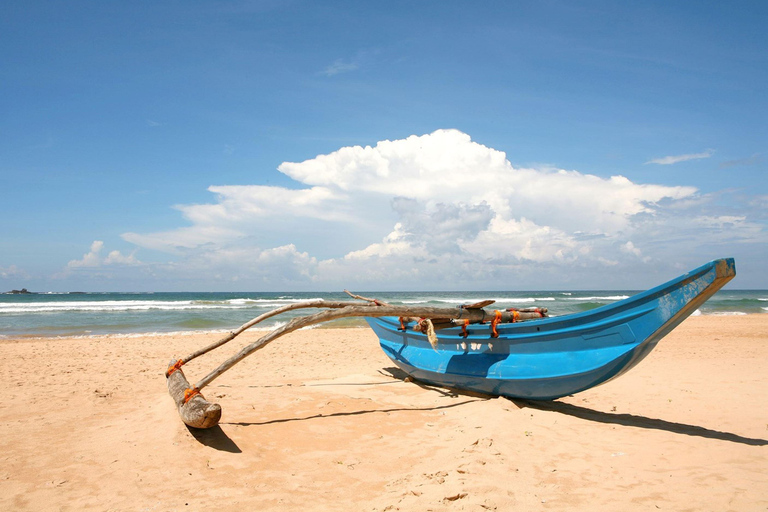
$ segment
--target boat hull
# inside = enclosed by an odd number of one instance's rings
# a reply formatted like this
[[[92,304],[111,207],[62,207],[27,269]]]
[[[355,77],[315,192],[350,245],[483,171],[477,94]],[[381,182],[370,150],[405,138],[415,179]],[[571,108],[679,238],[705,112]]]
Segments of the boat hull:
[[[380,339],[380,344],[385,353],[396,365],[415,379],[429,384],[515,398],[549,400],[583,391],[618,377],[633,367],[649,354],[661,339],[736,275],[734,259],[719,259],[711,262],[655,288],[618,302],[582,313],[533,321],[497,325],[499,338],[491,338],[489,325],[470,325],[465,339],[459,327],[439,330],[437,347],[433,348],[424,334],[408,329],[402,332],[398,319],[393,317],[365,318]]]

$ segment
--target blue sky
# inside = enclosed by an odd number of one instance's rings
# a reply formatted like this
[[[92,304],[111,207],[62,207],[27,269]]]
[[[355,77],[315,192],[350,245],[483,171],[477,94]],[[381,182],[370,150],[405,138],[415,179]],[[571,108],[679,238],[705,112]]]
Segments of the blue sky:
[[[767,179],[768,4],[764,2],[341,2],[279,1],[225,2],[29,2],[4,5],[0,30],[0,289],[69,290],[322,290],[606,288],[646,288],[716,257],[736,256],[739,275],[731,286],[768,288]]]

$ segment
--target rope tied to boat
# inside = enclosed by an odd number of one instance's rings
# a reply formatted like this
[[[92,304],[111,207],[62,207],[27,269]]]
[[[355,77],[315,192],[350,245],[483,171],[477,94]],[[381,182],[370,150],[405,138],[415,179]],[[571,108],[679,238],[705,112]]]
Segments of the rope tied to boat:
[[[176,371],[180,369],[184,362],[182,359],[178,359],[174,364],[170,365],[169,366],[165,374],[166,378],[167,378]]]
[[[461,325],[462,333],[462,337],[467,339],[468,335],[467,327],[470,323],[469,319],[465,319]]]
[[[195,396],[198,395],[202,396],[201,393],[200,389],[196,387],[189,389],[188,387],[184,392],[184,396],[183,403],[186,404],[191,399]]]
[[[502,312],[499,310],[495,310],[494,317],[491,322],[491,338],[498,338],[499,336],[496,326],[501,322]]]

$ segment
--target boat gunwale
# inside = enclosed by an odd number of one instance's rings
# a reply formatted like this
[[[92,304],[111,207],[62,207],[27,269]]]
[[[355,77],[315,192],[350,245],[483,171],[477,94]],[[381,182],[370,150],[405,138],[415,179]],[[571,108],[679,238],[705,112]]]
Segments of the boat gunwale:
[[[567,333],[574,336],[587,334],[591,331],[607,329],[630,322],[657,309],[659,304],[649,304],[653,301],[677,290],[713,271],[715,275],[711,283],[690,301],[680,307],[670,318],[643,341],[654,338],[658,333],[676,325],[681,317],[686,317],[691,313],[691,309],[697,308],[735,275],[733,258],[722,258],[705,263],[699,267],[659,285],[616,302],[587,311],[560,316],[547,317],[523,322],[501,324],[497,326],[499,338],[488,339],[489,327],[485,324],[476,324],[468,329],[469,335],[465,338],[461,333],[461,327],[455,327],[439,330],[438,343],[492,341],[523,342],[527,341],[544,342],[551,337],[556,339]],[[399,322],[396,317],[366,318],[376,322],[381,327],[395,334],[399,326]],[[424,340],[426,335],[418,332],[409,331],[405,333],[399,332],[415,340]],[[725,264],[727,269],[725,275],[718,275],[718,267]],[[715,290],[709,291],[713,285],[718,285]],[[718,280],[724,278],[725,282],[718,284]]]

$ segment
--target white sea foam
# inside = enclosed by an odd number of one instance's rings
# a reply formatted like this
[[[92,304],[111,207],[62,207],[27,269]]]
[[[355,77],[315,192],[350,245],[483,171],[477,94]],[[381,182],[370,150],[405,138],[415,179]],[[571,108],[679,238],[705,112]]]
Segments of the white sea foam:
[[[303,300],[268,300],[233,299],[224,301],[129,301],[66,301],[22,303],[18,302],[8,303],[0,303],[0,313],[12,314],[17,313],[44,313],[67,312],[93,312],[166,310],[170,311],[189,310],[234,309],[240,309],[249,307],[268,308],[275,308],[302,301]]]
[[[252,299],[248,298],[236,299],[231,299],[223,302],[226,304],[234,306],[242,306],[266,308],[277,308],[292,304],[317,300],[325,300],[322,298],[312,298],[300,299],[282,298],[275,299]]]
[[[483,299],[479,298],[430,298],[406,300],[399,301],[404,304],[425,304],[430,302],[434,302],[459,305],[464,304],[471,304],[483,301],[484,300],[492,300],[498,303],[530,303],[546,301],[554,301],[558,299],[551,297],[544,297],[536,298],[532,297],[514,298],[507,297]]]
[[[589,301],[602,301],[604,300],[613,301],[624,300],[630,297],[626,295],[616,295],[614,296],[598,296],[576,297],[567,297],[566,300]]]
[[[298,299],[281,297],[276,299],[231,299],[226,302],[233,302],[231,303],[242,301],[247,303],[266,304],[273,303],[282,305],[301,302],[317,300],[326,300],[322,297],[310,298],[304,298]]]
[[[26,303],[10,303],[0,304],[0,313],[28,313],[51,312],[94,311],[126,311],[157,310],[213,309],[227,307],[221,304],[196,304],[191,301],[91,301],[72,301],[70,302],[48,302]]]

